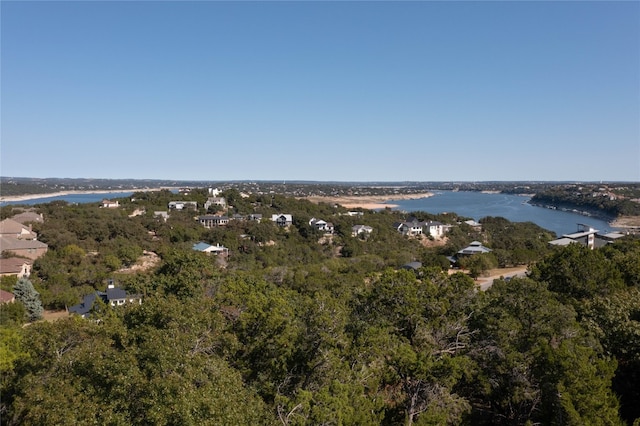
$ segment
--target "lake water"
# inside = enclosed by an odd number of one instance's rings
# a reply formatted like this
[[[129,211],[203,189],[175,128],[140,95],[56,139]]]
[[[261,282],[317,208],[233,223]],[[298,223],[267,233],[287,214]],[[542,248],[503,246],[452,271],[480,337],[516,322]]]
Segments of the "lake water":
[[[55,201],[65,201],[69,203],[75,203],[79,204],[90,203],[100,203],[104,198],[111,199],[130,197],[135,192],[129,191],[127,192],[112,192],[102,193],[80,194],[75,194],[52,196],[30,199],[32,200],[16,201],[8,201],[0,203],[1,206],[8,205],[14,205],[18,204],[23,205],[31,205],[49,203]]]
[[[460,216],[472,218],[477,221],[485,217],[503,217],[512,222],[532,222],[543,228],[554,232],[559,236],[577,231],[579,224],[586,224],[602,232],[613,231],[617,229],[612,227],[606,221],[574,213],[534,206],[527,203],[531,198],[527,196],[494,193],[441,191],[436,191],[432,197],[410,200],[401,200],[389,201],[389,204],[399,205],[394,209],[408,212],[421,211],[436,214],[448,212],[455,213]]]

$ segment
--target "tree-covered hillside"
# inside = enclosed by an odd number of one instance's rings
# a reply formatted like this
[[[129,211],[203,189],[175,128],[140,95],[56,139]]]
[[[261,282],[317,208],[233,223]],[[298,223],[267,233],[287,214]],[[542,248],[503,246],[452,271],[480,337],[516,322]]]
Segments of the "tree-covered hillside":
[[[167,210],[168,201],[195,200],[201,207],[209,195],[204,188],[183,196],[166,191],[138,193],[115,209],[59,202],[36,206],[46,220],[33,228],[49,247],[47,254],[35,262],[30,279],[47,309],[63,309],[80,302],[83,295],[104,290],[109,279],[131,294],[142,294],[142,303],[111,307],[98,301],[87,319],[74,316],[52,322],[37,321],[24,328],[28,313],[18,301],[0,309],[0,421],[5,425],[54,424],[182,425],[197,424],[339,425],[524,424],[630,424],[639,417],[637,379],[640,374],[640,240],[628,237],[594,252],[578,246],[551,249],[547,243],[555,236],[531,223],[512,223],[503,218],[483,218],[481,230],[465,224],[462,217],[413,212],[417,221],[434,220],[450,226],[446,239],[401,236],[394,224],[410,218],[393,210],[363,211],[355,216],[342,207],[311,202],[277,194],[244,194],[234,188],[223,191],[229,209],[171,210],[166,221],[154,212]],[[499,280],[486,292],[479,291],[471,274],[450,268],[450,258],[474,240],[494,250],[482,262],[472,265],[480,276],[488,266],[529,265],[528,277]],[[215,213],[236,218],[227,225],[205,229],[195,217]],[[191,249],[198,241],[229,248],[229,257],[209,255]],[[143,253],[155,253],[159,261],[148,269],[130,270]],[[332,223],[336,232],[328,236],[308,224],[313,217]],[[292,214],[292,226],[279,228],[270,219],[272,214]],[[353,225],[370,225],[372,234],[352,235]],[[18,212],[19,207],[2,207],[3,218]],[[17,282],[3,277],[2,288],[10,291]],[[262,214],[263,221],[246,220],[247,214]],[[417,260],[421,266],[414,270],[402,267]]]

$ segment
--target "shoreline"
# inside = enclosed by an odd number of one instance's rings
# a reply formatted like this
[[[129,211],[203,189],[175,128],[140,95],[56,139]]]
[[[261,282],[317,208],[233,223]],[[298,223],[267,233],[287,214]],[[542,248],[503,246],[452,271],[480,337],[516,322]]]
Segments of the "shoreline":
[[[84,190],[72,190],[35,194],[29,194],[10,196],[0,196],[0,202],[13,202],[28,201],[36,199],[72,195],[106,194],[129,192],[133,193],[136,192],[144,192],[159,191],[165,189],[174,189],[167,187],[163,187],[161,188],[146,188],[128,189]]]
[[[371,210],[390,208],[395,208],[399,205],[387,202],[395,200],[408,200],[426,198],[433,196],[434,194],[430,192],[425,193],[407,194],[394,194],[375,196],[316,196],[300,197],[300,199],[306,199],[317,204],[322,202],[330,204],[337,204],[347,208],[361,208]]]

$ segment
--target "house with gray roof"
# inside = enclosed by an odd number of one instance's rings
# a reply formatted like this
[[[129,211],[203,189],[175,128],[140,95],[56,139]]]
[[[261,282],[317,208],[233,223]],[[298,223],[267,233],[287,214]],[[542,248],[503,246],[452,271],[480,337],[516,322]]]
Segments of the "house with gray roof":
[[[82,302],[69,308],[69,313],[73,313],[85,318],[87,317],[93,308],[95,303],[98,299],[110,306],[119,306],[129,303],[142,304],[142,297],[139,295],[128,295],[125,290],[117,287],[110,281],[105,292],[98,291],[84,296]]]
[[[600,234],[598,230],[586,224],[578,224],[577,232],[562,235],[562,237],[555,240],[550,241],[549,244],[555,246],[566,246],[570,244],[581,244],[586,246],[591,249],[598,248],[614,242],[618,239],[624,237],[624,234],[617,232],[611,232],[603,234]]]
[[[460,256],[468,256],[485,253],[489,253],[493,250],[482,245],[482,242],[474,241],[466,247],[458,251],[457,254]]]
[[[448,230],[448,226],[447,226],[442,223],[438,221],[427,221],[423,223],[423,229],[424,233],[429,235],[432,237],[437,239],[443,237],[447,230]]]
[[[290,214],[273,214],[271,220],[281,227],[287,227],[291,225],[292,223],[292,215]]]
[[[210,254],[218,255],[219,254],[228,255],[228,248],[225,247],[219,244],[213,245],[203,242],[198,242],[192,246],[192,250]]]
[[[424,222],[419,221],[413,217],[413,219],[405,222],[398,222],[393,225],[402,235],[409,236],[413,236],[422,235]]]
[[[220,215],[205,215],[198,217],[198,222],[206,228],[211,228],[219,226],[226,226],[229,222],[229,217]]]

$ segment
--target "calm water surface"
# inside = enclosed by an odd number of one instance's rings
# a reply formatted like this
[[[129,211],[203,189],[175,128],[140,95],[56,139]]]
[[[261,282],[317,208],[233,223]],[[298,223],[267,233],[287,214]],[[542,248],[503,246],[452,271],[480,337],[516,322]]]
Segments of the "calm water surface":
[[[578,224],[586,224],[602,232],[616,230],[606,221],[573,213],[533,206],[527,203],[530,197],[517,195],[475,192],[436,191],[434,196],[413,200],[403,200],[389,201],[390,204],[399,205],[395,209],[409,212],[420,211],[436,214],[448,212],[455,213],[460,216],[472,218],[477,221],[485,217],[503,217],[512,222],[533,222],[541,227],[554,232],[559,235],[576,232]]]
[[[130,197],[135,192],[129,191],[127,192],[115,192],[102,193],[80,194],[75,194],[52,196],[44,197],[21,201],[9,201],[0,203],[0,205],[14,205],[18,204],[23,205],[31,205],[49,203],[55,201],[65,201],[71,203],[83,204],[86,203],[96,203],[101,202],[104,198],[111,199]]]

